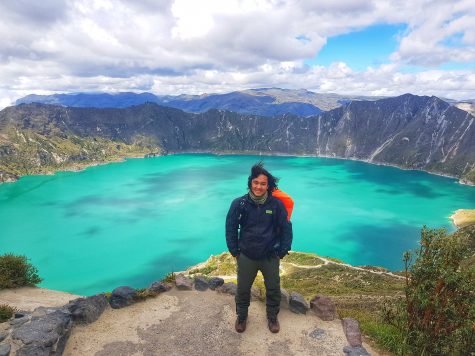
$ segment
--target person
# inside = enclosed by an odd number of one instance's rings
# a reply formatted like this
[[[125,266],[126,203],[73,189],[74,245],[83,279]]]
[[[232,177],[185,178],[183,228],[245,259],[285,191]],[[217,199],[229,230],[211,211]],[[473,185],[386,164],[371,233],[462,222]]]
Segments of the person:
[[[259,269],[263,274],[266,291],[266,311],[269,330],[274,333],[279,332],[280,326],[277,317],[279,311],[281,298],[279,268],[280,260],[290,251],[293,235],[292,226],[287,217],[287,211],[282,202],[278,199],[272,196],[272,191],[277,188],[278,179],[265,169],[263,163],[259,162],[251,168],[251,173],[248,179],[248,193],[241,197],[234,199],[226,216],[226,243],[231,255],[236,258],[237,266],[237,290],[235,298],[237,318],[235,324],[236,332],[245,332],[247,321],[251,287]]]

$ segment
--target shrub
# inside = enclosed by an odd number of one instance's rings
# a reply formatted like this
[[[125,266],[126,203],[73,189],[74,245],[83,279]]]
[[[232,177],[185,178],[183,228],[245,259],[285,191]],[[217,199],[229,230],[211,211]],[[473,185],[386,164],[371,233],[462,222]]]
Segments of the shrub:
[[[467,236],[448,236],[444,229],[430,229],[423,227],[421,234],[420,248],[416,253],[416,259],[412,265],[413,254],[407,252],[404,257],[406,272],[405,328],[407,332],[407,345],[417,354],[470,354],[475,343],[474,327],[475,323],[475,305],[474,301],[475,281],[473,268],[463,268],[463,262],[473,254]]]
[[[157,296],[159,293],[152,291],[147,288],[141,288],[143,289],[139,289],[135,292],[137,292],[134,298],[135,301],[143,301],[150,298]]]
[[[214,271],[219,267],[216,266],[209,265],[202,268],[200,268],[194,269],[189,271],[189,274],[201,274],[208,275]]]
[[[174,272],[171,272],[167,274],[163,280],[164,282],[169,283],[174,283],[176,279],[176,276]]]
[[[43,280],[39,277],[37,268],[30,264],[25,256],[19,256],[11,254],[5,254],[0,256],[0,289],[20,287],[21,286],[35,285],[41,282]]]
[[[16,308],[10,306],[6,304],[2,304],[4,305],[0,305],[0,323],[2,323],[9,320],[14,314],[17,311]]]

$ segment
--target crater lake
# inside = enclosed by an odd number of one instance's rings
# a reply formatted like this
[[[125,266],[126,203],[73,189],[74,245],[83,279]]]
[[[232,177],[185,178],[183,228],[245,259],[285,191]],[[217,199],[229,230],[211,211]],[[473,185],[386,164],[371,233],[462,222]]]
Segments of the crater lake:
[[[247,193],[247,178],[254,163],[262,159],[267,169],[280,179],[279,187],[293,197],[295,204],[292,220],[294,235],[292,250],[308,252],[337,258],[354,265],[370,265],[386,267],[391,270],[401,270],[403,251],[417,248],[422,225],[455,231],[449,216],[456,210],[475,208],[475,187],[461,185],[454,179],[390,167],[330,158],[195,154],[178,154],[144,159],[131,159],[121,162],[91,167],[79,172],[59,172],[53,175],[22,177],[18,182],[0,185],[0,254],[9,253],[26,255],[44,280],[39,286],[85,295],[109,291],[120,285],[142,288],[172,272],[182,270],[227,250],[224,229],[225,217],[232,200]]]

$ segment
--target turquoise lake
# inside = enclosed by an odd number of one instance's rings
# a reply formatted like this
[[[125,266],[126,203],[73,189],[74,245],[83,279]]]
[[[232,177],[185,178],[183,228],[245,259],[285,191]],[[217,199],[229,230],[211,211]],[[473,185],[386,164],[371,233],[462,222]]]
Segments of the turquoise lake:
[[[281,179],[279,187],[294,197],[295,205],[292,219],[294,231],[293,250],[310,252],[338,258],[355,265],[378,265],[394,270],[402,269],[402,252],[417,247],[421,228],[424,224],[430,227],[444,227],[451,231],[455,230],[449,217],[457,208],[475,208],[475,188],[458,184],[456,180],[416,171],[407,171],[385,166],[378,166],[354,161],[309,157],[265,157],[232,155],[226,156],[181,154],[145,159],[132,159],[122,162],[92,167],[80,172],[60,172],[54,175],[22,177],[17,183],[0,185],[0,254],[9,252],[28,256],[44,280],[40,286],[85,295],[107,291],[124,284],[141,288],[173,271],[179,271],[227,250],[224,235],[224,219],[232,199],[244,194],[251,165],[263,158],[268,170]]]

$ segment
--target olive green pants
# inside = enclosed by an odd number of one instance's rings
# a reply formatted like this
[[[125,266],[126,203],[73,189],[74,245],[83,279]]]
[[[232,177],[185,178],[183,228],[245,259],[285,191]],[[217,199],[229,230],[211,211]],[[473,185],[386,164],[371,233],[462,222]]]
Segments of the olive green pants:
[[[241,318],[246,318],[248,314],[248,308],[250,304],[251,292],[251,288],[259,269],[263,276],[266,289],[266,311],[268,319],[276,317],[279,312],[280,302],[281,298],[279,268],[280,258],[274,257],[256,260],[251,259],[241,253],[237,260],[237,292],[235,298],[237,315]]]

